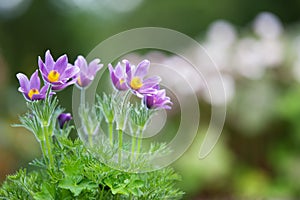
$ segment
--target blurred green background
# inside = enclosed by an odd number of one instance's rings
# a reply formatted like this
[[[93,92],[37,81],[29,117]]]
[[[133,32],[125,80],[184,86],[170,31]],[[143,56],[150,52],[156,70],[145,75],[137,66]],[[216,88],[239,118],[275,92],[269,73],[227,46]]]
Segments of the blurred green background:
[[[199,135],[184,156],[173,165],[182,176],[183,180],[180,185],[186,193],[185,199],[221,199],[238,198],[297,199],[300,195],[300,122],[300,30],[298,25],[299,20],[300,1],[294,0],[286,1],[282,0],[270,1],[213,0],[209,1],[191,0],[186,1],[176,0],[58,0],[0,0],[0,175],[0,183],[4,180],[6,175],[12,173],[20,167],[28,167],[27,163],[41,153],[33,135],[21,128],[12,128],[11,124],[18,123],[18,116],[26,111],[24,99],[17,89],[19,85],[15,75],[18,71],[30,75],[37,66],[37,55],[43,56],[46,49],[50,49],[54,57],[67,53],[72,63],[79,54],[87,55],[98,43],[115,34],[135,27],[154,26],[169,28],[179,31],[197,40],[207,48],[212,57],[218,64],[221,72],[226,78],[227,106],[228,110],[226,121],[221,138],[211,154],[203,160],[198,160],[198,152],[203,136],[203,131],[199,130]],[[201,116],[204,124],[208,123],[210,118],[209,111],[211,106],[199,89]],[[64,93],[58,95],[62,105],[71,111],[71,96],[72,88],[68,88]],[[164,59],[168,59],[166,54]]]

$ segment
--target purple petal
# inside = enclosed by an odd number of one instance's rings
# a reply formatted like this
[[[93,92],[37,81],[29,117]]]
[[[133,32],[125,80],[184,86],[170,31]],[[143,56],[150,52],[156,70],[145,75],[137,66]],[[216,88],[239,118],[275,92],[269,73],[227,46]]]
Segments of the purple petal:
[[[93,79],[90,77],[89,77],[85,74],[80,74],[80,82],[81,84],[80,85],[78,84],[81,88],[82,87],[86,87],[90,84]],[[76,82],[78,83],[78,81]]]
[[[47,68],[40,57],[38,59],[38,63],[40,71],[43,76],[48,76],[49,72]]]
[[[166,93],[164,89],[162,90],[157,91],[157,94],[149,95],[145,95],[144,97],[144,101],[143,101],[146,106],[151,109],[171,109],[170,105],[174,104],[170,101],[170,98],[166,96]]]
[[[157,86],[161,80],[162,79],[158,76],[154,76],[149,78],[148,78],[143,81],[143,85],[142,88],[147,88],[151,87],[154,88],[154,86],[156,90]]]
[[[118,63],[115,69],[115,76],[119,78],[119,79],[124,77],[124,73],[122,65],[119,63]]]
[[[46,95],[44,94],[33,94],[32,97],[31,101],[32,99],[32,101],[35,100],[42,100],[46,98]]]
[[[143,78],[148,72],[150,66],[150,62],[147,60],[143,60],[143,61],[139,63],[134,74],[134,76],[137,76]]]
[[[77,79],[78,78],[75,78],[66,83],[59,85],[53,85],[52,88],[53,91],[59,91],[67,87],[68,86],[73,84],[76,83]]]
[[[52,56],[50,52],[50,50],[47,50],[45,54],[45,63],[46,67],[50,70],[52,70],[54,66],[54,61]]]
[[[62,113],[57,117],[59,118],[57,118],[61,129],[63,128],[65,123],[66,123],[72,119],[72,117],[70,113]]]
[[[62,55],[64,56],[59,57],[56,62],[53,69],[60,73],[61,74],[64,72],[68,65],[68,59],[66,55]]]
[[[20,85],[19,91],[22,92],[29,92],[30,88],[30,84],[28,79],[27,76],[22,73],[19,73],[15,76],[18,78]]]
[[[111,63],[109,63],[108,66],[109,72],[110,74],[114,73],[114,71],[113,67]]]
[[[40,79],[38,75],[38,70],[36,70],[32,75],[30,79],[30,89],[33,89],[34,88],[39,90],[40,88]]]
[[[74,76],[78,76],[80,71],[80,68],[76,66],[73,66],[69,64],[67,68],[63,73],[60,78],[61,80],[66,79],[73,78]]]
[[[139,89],[138,92],[144,95],[148,95],[157,94],[157,90],[153,88],[149,87],[150,88],[143,88],[143,87]]]
[[[29,97],[27,93],[23,93],[24,98],[28,101],[32,101]]]
[[[87,63],[84,57],[80,55],[79,55],[76,60],[74,64],[74,65],[79,67],[80,69],[80,71],[82,71],[86,72],[88,67]]]
[[[123,90],[121,91],[128,90],[129,89],[126,83],[125,82],[121,84],[120,85],[120,81],[117,81],[116,85],[115,85],[118,90]]]
[[[121,62],[125,63],[125,69],[127,77],[127,80],[131,80],[132,78],[132,70],[133,70],[132,66],[131,66],[129,61],[128,60],[124,60]]]
[[[103,64],[100,64],[100,59],[96,59],[92,61],[89,65],[88,74],[91,75],[95,76],[98,71],[103,67]]]
[[[46,94],[49,87],[48,83],[47,85],[44,85],[40,90],[40,94]]]
[[[108,66],[110,74],[111,79],[113,84],[115,85],[118,81],[119,83],[119,79],[115,76],[114,70],[111,64],[108,65]]]
[[[19,86],[18,91],[22,93],[26,93],[24,89],[21,87],[20,88]]]

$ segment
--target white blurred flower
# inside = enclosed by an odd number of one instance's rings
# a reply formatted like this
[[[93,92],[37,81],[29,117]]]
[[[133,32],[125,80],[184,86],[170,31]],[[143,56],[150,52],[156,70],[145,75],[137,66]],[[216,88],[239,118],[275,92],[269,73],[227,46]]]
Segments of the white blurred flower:
[[[255,33],[262,38],[269,39],[273,39],[277,38],[281,35],[283,31],[283,27],[282,24],[278,18],[278,17],[271,13],[267,12],[262,12],[264,13],[259,14],[254,21],[253,28]]]
[[[284,54],[283,45],[279,39],[277,40],[264,40],[260,42],[262,57],[264,58],[263,61],[263,65],[270,68],[279,66],[283,61]]]
[[[176,71],[176,73],[180,76],[174,77],[176,76],[169,76],[169,79],[172,79],[172,87],[176,87],[181,89],[180,90],[182,95],[190,95],[192,91],[193,92],[197,93],[198,92],[204,87],[203,76],[202,78],[200,73],[189,63],[180,57],[178,56],[173,56],[163,61],[163,64],[168,66],[174,70]],[[192,90],[188,90],[182,82],[184,82],[189,83]]]
[[[236,31],[233,26],[229,23],[225,21],[221,20],[214,22],[210,27],[207,33],[207,40],[203,45],[207,52],[216,63],[218,68],[221,70],[229,67],[230,65],[233,44],[235,43],[236,39]]]
[[[223,87],[220,87],[220,79],[218,76],[206,77],[206,80],[207,86],[203,92],[203,97],[205,101],[213,105],[225,105],[233,99],[235,92],[235,82],[233,78],[231,76],[227,75],[222,75],[222,83]]]
[[[265,70],[264,65],[264,59],[263,50],[261,47],[261,45],[258,40],[251,38],[242,38],[238,43],[235,50],[233,60],[233,65],[234,67],[241,75],[251,79],[258,79],[262,77],[264,73]]]
[[[209,29],[207,33],[207,41],[210,42],[215,43],[223,47],[224,46],[228,47],[234,43],[236,39],[236,31],[234,27],[228,22],[223,20],[219,20],[215,22],[209,27]]]

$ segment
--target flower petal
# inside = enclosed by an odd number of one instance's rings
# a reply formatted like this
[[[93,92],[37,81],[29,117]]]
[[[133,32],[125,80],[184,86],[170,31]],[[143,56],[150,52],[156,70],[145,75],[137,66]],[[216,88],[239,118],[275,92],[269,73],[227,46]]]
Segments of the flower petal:
[[[50,52],[50,50],[47,50],[45,54],[45,63],[46,67],[50,70],[49,71],[53,69],[54,65],[54,61],[52,56]]]
[[[40,90],[40,94],[46,94],[47,91],[50,85],[47,84],[43,86]]]
[[[79,77],[80,77],[80,84],[82,85],[77,84],[81,87],[86,87],[90,84],[93,79],[93,77],[90,77],[85,74],[81,73]],[[77,82],[78,84],[78,81]]]
[[[22,73],[19,73],[15,76],[18,78],[20,85],[19,92],[20,90],[20,89],[24,92],[29,92],[30,88],[30,84],[28,79],[27,76]]]
[[[47,76],[49,73],[49,71],[43,62],[41,58],[42,57],[38,57],[38,63],[40,71],[43,76]]]
[[[61,129],[63,128],[65,123],[66,123],[72,119],[72,117],[70,113],[62,113],[57,117],[59,118],[57,118]]]
[[[75,78],[66,83],[59,85],[53,85],[52,88],[53,91],[59,91],[67,87],[68,86],[73,84],[76,83],[77,79],[78,78]]]
[[[80,71],[82,71],[86,72],[88,67],[87,63],[84,57],[80,55],[79,55],[76,60],[74,64],[74,65],[79,67],[80,69]]]
[[[114,86],[117,82],[119,82],[118,78],[115,76],[115,73],[113,68],[111,64],[108,65],[108,66],[110,74],[111,79],[113,83]]]
[[[124,77],[125,73],[124,75],[124,71],[122,66],[119,62],[115,68],[115,76],[119,78],[119,79]]]
[[[150,66],[150,62],[147,60],[143,60],[143,61],[139,63],[134,74],[134,76],[137,76],[143,78],[148,72]]]
[[[66,70],[61,74],[60,80],[69,79],[75,77],[73,76],[78,76],[80,71],[80,68],[76,66],[74,66],[70,64],[68,64],[68,66]]]
[[[64,56],[59,57],[56,62],[53,69],[60,73],[61,74],[65,71],[68,65],[68,59],[66,55],[62,55]]]
[[[88,71],[88,75],[92,75],[95,76],[98,71],[103,67],[103,64],[100,64],[100,59],[94,59],[93,61],[89,63]]]
[[[129,83],[132,78],[132,75],[133,67],[131,66],[129,61],[128,60],[124,60],[121,62],[125,63],[125,72],[127,76],[127,80]]]
[[[143,85],[142,88],[157,87],[157,86],[161,80],[162,79],[158,76],[155,76],[148,78],[143,81]]]
[[[38,70],[36,70],[32,75],[30,79],[30,89],[33,89],[34,88],[39,90],[40,88],[40,79],[38,75]]]

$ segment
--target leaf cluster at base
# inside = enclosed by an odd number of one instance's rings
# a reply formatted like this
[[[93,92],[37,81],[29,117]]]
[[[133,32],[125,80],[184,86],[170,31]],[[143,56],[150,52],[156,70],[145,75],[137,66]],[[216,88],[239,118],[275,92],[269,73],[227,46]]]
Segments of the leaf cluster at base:
[[[156,199],[180,199],[184,193],[176,188],[175,184],[180,178],[170,167],[155,171],[142,173],[130,173],[117,170],[110,167],[102,163],[95,157],[89,151],[83,144],[81,140],[77,139],[73,141],[62,134],[62,137],[57,137],[54,144],[53,153],[55,161],[55,165],[53,169],[48,169],[46,164],[43,159],[37,159],[30,163],[38,169],[29,172],[25,169],[21,169],[13,175],[8,176],[6,180],[3,184],[0,190],[0,199],[19,200],[19,199],[46,200],[52,200],[61,199],[65,200],[72,199],[102,199],[106,200],[115,199],[143,199],[147,200]]]

